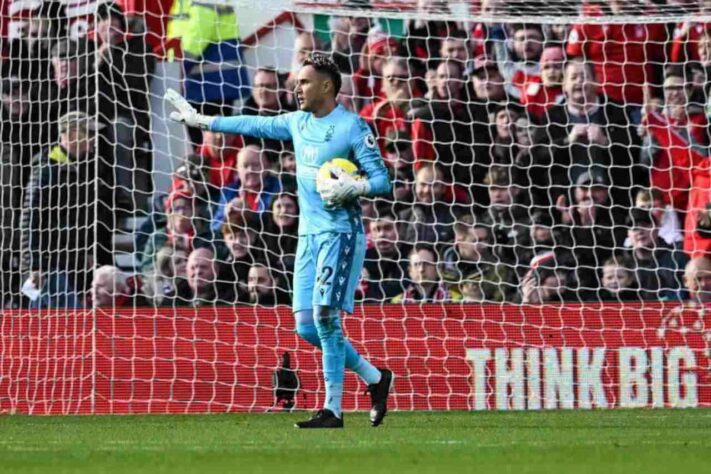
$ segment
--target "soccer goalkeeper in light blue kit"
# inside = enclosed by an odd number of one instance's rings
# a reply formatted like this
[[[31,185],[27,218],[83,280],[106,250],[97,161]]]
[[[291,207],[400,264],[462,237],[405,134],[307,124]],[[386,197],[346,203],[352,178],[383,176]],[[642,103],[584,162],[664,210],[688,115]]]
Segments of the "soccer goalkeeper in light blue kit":
[[[370,128],[361,118],[339,105],[336,100],[341,86],[341,76],[335,63],[326,55],[312,54],[303,64],[298,76],[295,93],[301,110],[273,117],[248,116],[212,117],[199,114],[176,91],[169,90],[165,97],[178,110],[170,114],[170,119],[207,130],[280,140],[293,140],[297,165],[298,200],[300,209],[299,236],[294,273],[293,309],[296,321],[296,330],[301,337],[322,350],[326,394],[324,408],[310,419],[296,424],[297,428],[340,428],[344,426],[341,405],[345,367],[353,370],[368,386],[372,404],[370,419],[372,427],[380,425],[387,412],[387,402],[394,378],[390,370],[377,368],[359,355],[344,335],[341,320],[341,310],[352,313],[355,292],[364,262],[366,245],[358,197],[382,195],[392,191],[389,176]],[[331,168],[333,179],[316,182],[320,166],[335,158],[346,158],[355,163],[368,179],[358,179],[336,165]]]

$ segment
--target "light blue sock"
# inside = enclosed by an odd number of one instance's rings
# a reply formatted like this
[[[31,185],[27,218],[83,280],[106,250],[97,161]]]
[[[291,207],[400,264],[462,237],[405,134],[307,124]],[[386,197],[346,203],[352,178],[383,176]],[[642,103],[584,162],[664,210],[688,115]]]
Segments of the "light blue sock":
[[[345,368],[345,340],[341,325],[339,310],[326,307],[320,307],[315,310],[315,323],[322,348],[322,353],[324,380],[326,388],[326,396],[324,408],[333,412],[337,417],[341,417],[344,372]]]
[[[344,338],[345,346],[345,367],[354,372],[368,385],[380,382],[381,372],[367,360],[359,354],[348,340]],[[300,311],[295,313],[296,326],[296,330],[300,337],[316,347],[321,348],[321,343],[314,321],[314,313],[311,311]]]

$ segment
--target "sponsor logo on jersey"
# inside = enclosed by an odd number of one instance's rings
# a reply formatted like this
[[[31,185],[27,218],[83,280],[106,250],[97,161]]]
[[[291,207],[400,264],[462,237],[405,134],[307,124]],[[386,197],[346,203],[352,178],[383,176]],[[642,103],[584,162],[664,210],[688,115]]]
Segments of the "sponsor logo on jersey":
[[[318,158],[318,148],[311,145],[307,145],[302,149],[301,156],[302,159],[305,163],[310,164],[316,162]]]

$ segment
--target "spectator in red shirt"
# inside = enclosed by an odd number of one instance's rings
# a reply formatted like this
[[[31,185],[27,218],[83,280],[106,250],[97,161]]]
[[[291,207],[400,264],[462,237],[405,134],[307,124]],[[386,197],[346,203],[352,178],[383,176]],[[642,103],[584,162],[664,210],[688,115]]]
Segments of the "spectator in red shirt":
[[[710,215],[709,206],[711,203],[711,161],[708,157],[699,154],[698,158],[704,159],[694,167],[693,177],[684,227],[685,234],[684,239],[684,250],[690,257],[694,258],[700,256],[711,256],[711,238],[707,232],[704,233],[700,232],[700,224],[704,217]]]
[[[521,89],[520,99],[522,104],[525,106],[528,113],[539,120],[545,117],[547,110],[553,105],[560,102],[564,99],[562,88],[564,56],[563,48],[557,47],[550,47],[545,49],[541,55],[540,62],[540,76],[527,76],[527,77]]]
[[[698,48],[699,61],[698,65],[700,70],[698,75],[695,78],[695,82],[699,82],[697,86],[699,88],[701,99],[708,115],[711,110],[711,103],[709,99],[711,96],[711,81],[707,79],[711,78],[711,29],[704,31],[697,44]]]
[[[220,192],[222,188],[234,182],[236,178],[237,157],[238,151],[243,145],[242,137],[235,135],[230,135],[204,130],[202,134],[202,143],[199,147],[197,153],[189,155],[185,160],[185,164],[177,169],[174,175],[169,194],[176,192],[186,192],[194,194],[196,198],[208,202],[214,208],[220,200]]]
[[[521,99],[521,89],[526,81],[530,78],[536,78],[540,80],[540,59],[544,43],[543,29],[540,24],[514,24],[509,28],[510,34],[510,42],[496,42],[494,46],[494,52],[510,96],[516,99]]]
[[[449,60],[440,63],[436,71],[436,85],[432,101],[413,110],[411,115],[413,119],[412,131],[413,149],[416,171],[420,168],[423,162],[436,162],[445,174],[447,181],[463,186],[455,196],[457,202],[469,202],[468,187],[475,183],[480,183],[486,171],[488,148],[488,119],[484,119],[482,115],[475,115],[466,100],[462,62]]]
[[[711,24],[703,22],[691,21],[685,21],[678,24],[674,30],[669,56],[670,61],[676,63],[699,60],[699,52],[698,43]],[[692,13],[702,15],[707,15],[711,14],[711,0],[692,0],[689,5],[681,5],[687,13]]]
[[[665,204],[670,204],[680,212],[684,212],[687,207],[689,190],[692,182],[693,158],[690,151],[695,148],[705,149],[709,144],[709,123],[703,107],[690,101],[692,86],[690,79],[692,73],[689,67],[676,66],[667,68],[664,84],[664,108],[662,112],[651,111],[644,120],[639,132],[644,138],[642,160],[651,167],[650,176],[651,186],[662,191]]]
[[[237,156],[239,150],[243,145],[242,138],[237,135],[226,135],[222,133],[205,130],[202,132],[203,136],[202,144],[199,148],[197,153],[202,159],[202,166],[205,170],[203,174],[207,180],[210,197],[213,201],[219,199],[219,190],[235,180]]]
[[[366,105],[361,111],[359,115],[375,126],[381,151],[385,156],[385,138],[392,134],[392,130],[398,130],[409,127],[405,124],[407,115],[413,105],[412,97],[418,94],[413,88],[406,60],[398,57],[389,59],[383,68],[383,74],[382,97],[376,101]]]
[[[667,39],[667,33],[665,24],[601,24],[589,22],[574,25],[568,38],[567,53],[570,56],[582,57],[584,61],[593,63],[596,76],[603,92],[612,101],[641,107],[644,101],[644,91],[645,83],[658,83],[661,76],[659,68],[666,61],[665,46]],[[619,14],[623,13],[626,0],[610,0],[602,4],[590,5],[585,12],[591,16],[600,16],[606,13]]]
[[[356,95],[365,103],[371,102],[382,96],[381,88],[383,73],[383,68],[388,59],[399,54],[400,48],[399,44],[395,39],[380,31],[376,31],[369,35],[368,39],[363,48],[358,70],[353,75],[353,79]]]

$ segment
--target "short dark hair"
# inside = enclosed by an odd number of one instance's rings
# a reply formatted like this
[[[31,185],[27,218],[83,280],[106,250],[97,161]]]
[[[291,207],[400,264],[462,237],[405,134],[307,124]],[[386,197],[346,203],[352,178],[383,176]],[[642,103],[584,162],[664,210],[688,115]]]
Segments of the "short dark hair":
[[[278,282],[273,270],[273,268],[266,260],[259,258],[254,260],[250,266],[250,270],[253,268],[262,268],[266,270],[269,277],[272,281],[275,287]],[[276,288],[270,288],[273,290]]]
[[[440,259],[439,253],[434,245],[427,243],[421,242],[415,244],[410,251],[409,256],[411,256],[416,253],[420,251],[425,251],[429,252],[433,255],[434,259],[434,264],[439,263]]]
[[[485,177],[484,182],[487,186],[508,187],[517,183],[517,176],[516,169],[505,165],[496,165],[491,167]]]
[[[96,7],[96,15],[97,19],[101,20],[105,20],[114,17],[118,19],[121,26],[123,32],[128,31],[128,22],[126,17],[121,7],[116,3],[103,3]]]
[[[446,59],[441,61],[437,64],[437,68],[442,65],[450,66],[450,65],[454,66],[457,70],[457,74],[459,78],[463,77],[465,73],[465,63],[462,61],[454,59]]]
[[[450,30],[448,27],[446,36],[441,38],[442,41],[451,40],[460,40],[469,41],[469,35],[466,30],[460,29],[454,29]]]
[[[573,57],[568,57],[564,64],[564,71],[568,72],[567,71],[568,67],[575,64],[581,64],[586,70],[591,79],[594,80],[596,79],[594,66],[593,62],[585,60],[585,58],[578,56],[571,56]]]
[[[273,66],[261,66],[256,69],[255,74],[259,72],[276,75],[277,76],[279,75],[279,71]]]
[[[491,235],[492,231],[491,226],[487,224],[482,220],[478,218],[472,214],[467,214],[455,222],[453,229],[455,233],[460,234],[467,234],[470,230],[479,229],[484,229],[487,233],[487,242],[491,239]]]
[[[632,208],[629,213],[626,220],[626,225],[630,227],[649,227],[654,228],[656,227],[656,223],[652,214],[649,209],[636,208]]]
[[[382,219],[388,219],[394,222],[398,222],[398,216],[393,208],[392,201],[376,201],[375,210],[375,216],[372,222]]]
[[[328,75],[334,84],[334,95],[337,96],[340,91],[342,84],[342,80],[340,71],[338,67],[331,57],[322,53],[314,53],[316,52],[310,54],[303,62],[303,66],[310,66],[319,72]]]
[[[513,33],[520,30],[536,30],[542,34],[544,33],[543,28],[541,24],[533,23],[515,23],[510,26],[510,31]]]
[[[691,85],[691,83],[694,72],[690,64],[686,63],[686,64],[673,63],[665,67],[664,74],[664,78],[674,77],[678,77],[685,81],[687,86]]]

